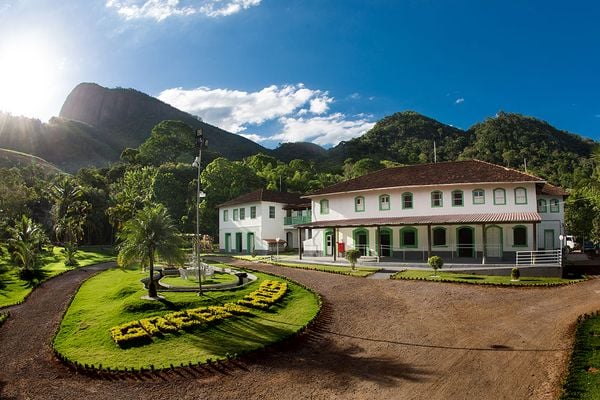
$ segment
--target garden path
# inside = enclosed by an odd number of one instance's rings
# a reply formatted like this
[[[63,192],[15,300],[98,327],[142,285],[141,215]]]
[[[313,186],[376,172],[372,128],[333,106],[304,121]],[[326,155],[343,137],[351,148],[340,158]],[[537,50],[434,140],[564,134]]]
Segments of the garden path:
[[[78,269],[46,282],[30,296],[26,303],[13,309],[11,318],[0,328],[0,399],[145,399],[150,398],[205,399],[429,399],[556,399],[569,355],[575,320],[582,313],[600,309],[600,278],[580,284],[556,288],[509,288],[411,281],[369,280],[319,272],[232,261],[239,266],[248,265],[255,269],[286,275],[315,289],[324,296],[324,310],[315,329],[301,340],[256,357],[239,361],[234,367],[207,370],[166,372],[159,378],[146,377],[109,380],[100,380],[72,373],[53,358],[50,344],[65,308],[81,282],[108,264]]]

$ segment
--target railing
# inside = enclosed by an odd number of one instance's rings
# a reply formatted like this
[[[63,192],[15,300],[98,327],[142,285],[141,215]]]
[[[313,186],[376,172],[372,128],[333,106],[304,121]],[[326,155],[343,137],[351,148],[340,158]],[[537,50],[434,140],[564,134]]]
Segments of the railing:
[[[517,265],[562,265],[562,251],[559,249],[555,250],[549,250],[527,251],[517,251],[516,260]]]
[[[292,225],[303,224],[312,222],[312,220],[311,215],[306,215],[304,216],[298,216],[284,217],[284,225]]]

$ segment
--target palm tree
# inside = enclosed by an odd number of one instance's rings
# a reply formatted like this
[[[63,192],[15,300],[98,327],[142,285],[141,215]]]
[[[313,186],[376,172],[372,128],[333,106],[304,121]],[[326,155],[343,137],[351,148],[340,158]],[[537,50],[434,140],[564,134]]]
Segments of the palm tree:
[[[145,206],[142,210],[138,211],[134,218],[127,221],[119,232],[117,237],[120,241],[118,260],[122,266],[130,265],[136,262],[142,263],[142,265],[148,264],[149,268],[150,280],[148,286],[148,297],[157,298],[157,287],[154,277],[154,264],[157,256],[170,263],[182,265],[184,261],[184,255],[180,247],[181,243],[177,229],[163,204]]]
[[[32,219],[24,215],[19,220],[15,221],[13,226],[9,228],[10,238],[8,242],[12,260],[19,270],[19,275],[23,280],[32,281],[36,276],[36,271],[39,266],[39,257],[44,245],[49,241],[41,225],[32,221]]]

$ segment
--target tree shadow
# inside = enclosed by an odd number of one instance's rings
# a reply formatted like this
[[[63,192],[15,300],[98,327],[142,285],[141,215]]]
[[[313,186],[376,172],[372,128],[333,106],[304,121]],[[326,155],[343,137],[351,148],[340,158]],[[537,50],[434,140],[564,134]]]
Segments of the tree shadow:
[[[262,351],[250,354],[247,358],[257,364],[270,368],[288,370],[298,379],[308,382],[324,375],[328,376],[328,385],[335,387],[346,387],[354,380],[364,380],[387,386],[394,386],[400,381],[420,381],[428,379],[434,373],[426,368],[405,363],[393,356],[369,356],[367,351],[359,345],[341,345],[331,338],[316,333],[312,333],[283,344],[270,346]],[[286,327],[269,325],[261,322],[258,318],[248,318],[229,324],[221,324],[212,328],[210,339],[201,334],[193,335],[192,339],[196,345],[212,353],[224,356],[228,353],[239,353],[250,348],[262,349],[265,342],[289,336],[297,327]]]

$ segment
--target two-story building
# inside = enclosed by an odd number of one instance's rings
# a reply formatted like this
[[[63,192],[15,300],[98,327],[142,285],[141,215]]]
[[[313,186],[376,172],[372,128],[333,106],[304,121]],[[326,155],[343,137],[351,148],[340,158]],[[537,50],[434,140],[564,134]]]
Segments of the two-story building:
[[[241,196],[219,205],[219,242],[221,251],[229,253],[263,254],[275,251],[275,246],[297,248],[299,244],[297,234],[293,224],[310,222],[310,202],[296,194],[260,189]]]
[[[348,248],[358,248],[363,255],[398,258],[404,260],[426,260],[429,255],[440,255],[446,260],[473,262],[514,261],[518,250],[560,249],[559,235],[564,234],[564,199],[567,194],[563,189],[548,184],[541,178],[512,169],[476,160],[469,160],[388,168],[327,187],[305,196],[311,200],[312,222],[296,225],[299,234],[309,228],[312,234],[304,237],[299,255],[328,256],[334,257]]]

